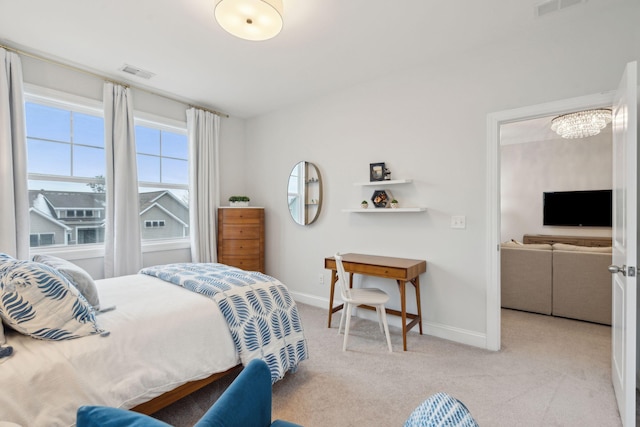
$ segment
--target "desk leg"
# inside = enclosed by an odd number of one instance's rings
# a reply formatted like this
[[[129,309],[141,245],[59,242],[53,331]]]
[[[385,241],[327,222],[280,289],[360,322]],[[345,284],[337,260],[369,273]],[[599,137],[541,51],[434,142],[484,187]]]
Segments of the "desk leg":
[[[407,339],[406,306],[406,291],[405,286],[406,282],[401,280],[397,280],[398,286],[399,286],[401,305],[402,330],[403,340],[403,347],[404,351],[407,351]]]
[[[416,300],[417,308],[417,312],[419,320],[419,331],[422,336],[423,332],[422,319],[421,310],[420,289],[419,276],[412,280],[411,281],[415,288]]]
[[[421,335],[423,334],[422,321],[420,296],[419,277],[417,277],[409,281],[415,288],[416,301],[417,307],[417,315],[411,314],[412,321],[408,326],[407,323],[406,296],[406,285],[407,281],[397,280],[400,292],[401,308],[402,325],[403,345],[404,351],[407,351],[407,332],[418,323],[419,327],[419,331]]]
[[[331,275],[330,296],[329,304],[328,323],[328,328],[331,328],[332,315],[334,312],[333,304],[334,298],[335,285],[337,280],[337,272],[336,270],[332,270]]]

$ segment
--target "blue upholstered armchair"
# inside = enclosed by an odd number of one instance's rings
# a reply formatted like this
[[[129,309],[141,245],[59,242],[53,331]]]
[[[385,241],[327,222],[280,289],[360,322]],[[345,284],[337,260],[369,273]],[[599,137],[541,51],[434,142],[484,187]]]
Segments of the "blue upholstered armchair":
[[[272,400],[271,377],[269,369],[264,361],[256,359],[250,362],[221,396],[197,423],[193,427],[266,427],[270,426],[285,427],[301,427],[299,425],[279,420],[271,422]],[[126,426],[145,427],[171,427],[167,424],[142,414],[121,409],[99,406],[81,406],[77,412],[77,427],[122,427]]]

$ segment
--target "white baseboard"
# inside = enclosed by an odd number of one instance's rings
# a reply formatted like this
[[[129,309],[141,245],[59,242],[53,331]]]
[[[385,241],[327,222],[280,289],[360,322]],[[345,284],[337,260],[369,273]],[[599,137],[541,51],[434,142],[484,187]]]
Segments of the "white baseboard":
[[[423,322],[423,333],[432,336],[452,341],[463,344],[481,348],[487,348],[487,343],[486,334],[432,322]],[[292,291],[291,294],[295,301],[323,309],[328,310],[329,301],[328,298],[319,297],[314,295]],[[357,310],[357,316],[367,319],[377,321],[376,313],[369,310]],[[389,325],[402,328],[401,318],[394,316],[387,316]],[[418,328],[414,328],[408,333],[419,333]],[[335,325],[339,324],[339,318],[337,318]],[[339,312],[335,314],[339,317]]]

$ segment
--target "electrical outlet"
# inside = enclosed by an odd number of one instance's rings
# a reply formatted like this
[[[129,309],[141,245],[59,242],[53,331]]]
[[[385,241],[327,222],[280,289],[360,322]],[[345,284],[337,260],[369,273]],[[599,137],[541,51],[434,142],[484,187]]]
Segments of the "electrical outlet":
[[[466,227],[466,217],[462,215],[451,216],[451,228],[458,229],[465,229]]]
[[[324,284],[324,275],[321,273],[319,276],[319,284]]]

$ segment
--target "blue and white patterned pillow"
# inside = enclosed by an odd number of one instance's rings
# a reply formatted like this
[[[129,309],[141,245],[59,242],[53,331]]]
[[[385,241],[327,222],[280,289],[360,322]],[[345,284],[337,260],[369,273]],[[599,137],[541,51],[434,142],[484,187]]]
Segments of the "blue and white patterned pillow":
[[[17,260],[15,258],[9,255],[4,253],[0,253],[0,266],[5,263],[8,262]]]
[[[84,269],[64,259],[49,255],[38,254],[34,256],[32,260],[49,266],[55,269],[62,275],[69,280],[70,283],[75,286],[96,311],[100,309],[99,297],[97,288],[93,279]]]
[[[415,409],[405,423],[403,427],[478,427],[478,425],[469,412],[465,405],[455,398],[445,393],[436,393],[430,397]]]
[[[109,334],[97,325],[94,311],[88,302],[68,280],[53,268],[36,262],[14,260],[0,264],[0,316],[3,322],[20,333],[44,340],[66,340],[94,334]]]
[[[0,267],[4,264],[11,261],[15,261],[15,258],[14,258],[9,255],[4,253],[0,253]],[[0,317],[0,345],[2,345],[6,343],[6,339],[4,334],[4,330],[2,320]]]

